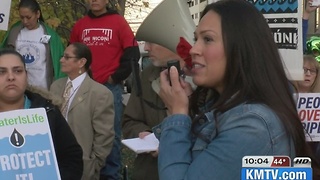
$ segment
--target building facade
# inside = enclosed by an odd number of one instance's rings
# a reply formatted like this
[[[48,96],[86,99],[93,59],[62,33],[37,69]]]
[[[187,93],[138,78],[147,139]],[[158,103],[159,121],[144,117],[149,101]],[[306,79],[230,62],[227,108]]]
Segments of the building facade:
[[[189,3],[189,7],[192,18],[193,19],[195,24],[198,25],[200,17],[200,16],[206,5],[217,1],[219,0],[189,0],[188,3]]]

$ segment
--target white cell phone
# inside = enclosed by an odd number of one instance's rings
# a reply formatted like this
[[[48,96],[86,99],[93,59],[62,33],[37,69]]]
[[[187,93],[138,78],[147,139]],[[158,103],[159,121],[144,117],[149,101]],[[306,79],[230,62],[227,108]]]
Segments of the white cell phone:
[[[319,6],[320,4],[320,0],[313,0],[312,4],[310,5],[313,6]]]

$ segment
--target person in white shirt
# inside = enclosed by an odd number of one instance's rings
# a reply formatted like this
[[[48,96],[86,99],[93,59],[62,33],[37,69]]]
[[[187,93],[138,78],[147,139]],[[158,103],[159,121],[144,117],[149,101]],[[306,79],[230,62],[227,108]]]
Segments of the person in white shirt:
[[[59,62],[60,58],[63,54],[65,47],[62,42],[60,36],[44,22],[39,3],[35,0],[22,0],[18,6],[20,20],[14,24],[6,34],[4,39],[0,46],[0,47],[13,48],[21,54],[24,60],[28,74],[28,84],[48,90],[51,84],[54,80],[66,76],[60,70],[60,64]]]

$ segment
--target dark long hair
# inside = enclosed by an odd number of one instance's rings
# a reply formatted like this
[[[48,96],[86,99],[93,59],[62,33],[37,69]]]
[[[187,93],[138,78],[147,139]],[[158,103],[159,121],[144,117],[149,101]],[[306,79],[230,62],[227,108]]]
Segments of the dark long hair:
[[[80,59],[81,58],[85,58],[87,60],[84,66],[86,71],[87,71],[88,75],[92,78],[92,72],[90,68],[92,61],[92,55],[91,51],[88,46],[82,43],[76,42],[71,44],[74,48],[74,53],[76,57]]]
[[[24,67],[25,68],[26,68],[24,60],[21,54],[14,49],[12,48],[3,48],[1,49],[0,47],[0,57],[4,55],[13,55],[17,56],[22,63]]]
[[[210,11],[213,11],[221,16],[221,23],[222,33],[227,64],[226,65],[226,71],[224,79],[225,85],[224,90],[220,95],[216,90],[199,87],[190,102],[190,111],[194,114],[200,114],[204,112],[199,112],[199,99],[204,99],[208,91],[211,92],[213,97],[216,101],[210,110],[215,109],[215,117],[218,113],[222,113],[242,103],[259,103],[267,105],[276,113],[286,129],[288,136],[292,138],[295,148],[296,156],[308,156],[312,157],[310,149],[306,143],[304,131],[296,109],[296,105],[293,99],[292,92],[289,81],[285,73],[283,63],[273,38],[272,33],[263,15],[251,4],[243,0],[222,0],[208,5],[207,5],[202,14],[201,18]]]
[[[18,6],[19,10],[21,8],[29,8],[32,12],[37,13],[38,10],[40,13],[39,21],[44,22],[43,15],[42,17],[42,13],[39,3],[35,0],[21,0]]]

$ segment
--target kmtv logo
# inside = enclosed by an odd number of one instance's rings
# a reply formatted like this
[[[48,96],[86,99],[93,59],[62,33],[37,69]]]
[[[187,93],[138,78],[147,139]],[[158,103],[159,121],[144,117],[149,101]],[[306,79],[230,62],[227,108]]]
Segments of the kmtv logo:
[[[296,157],[295,159],[294,157],[293,163],[293,167],[311,167],[311,158],[307,157]]]

